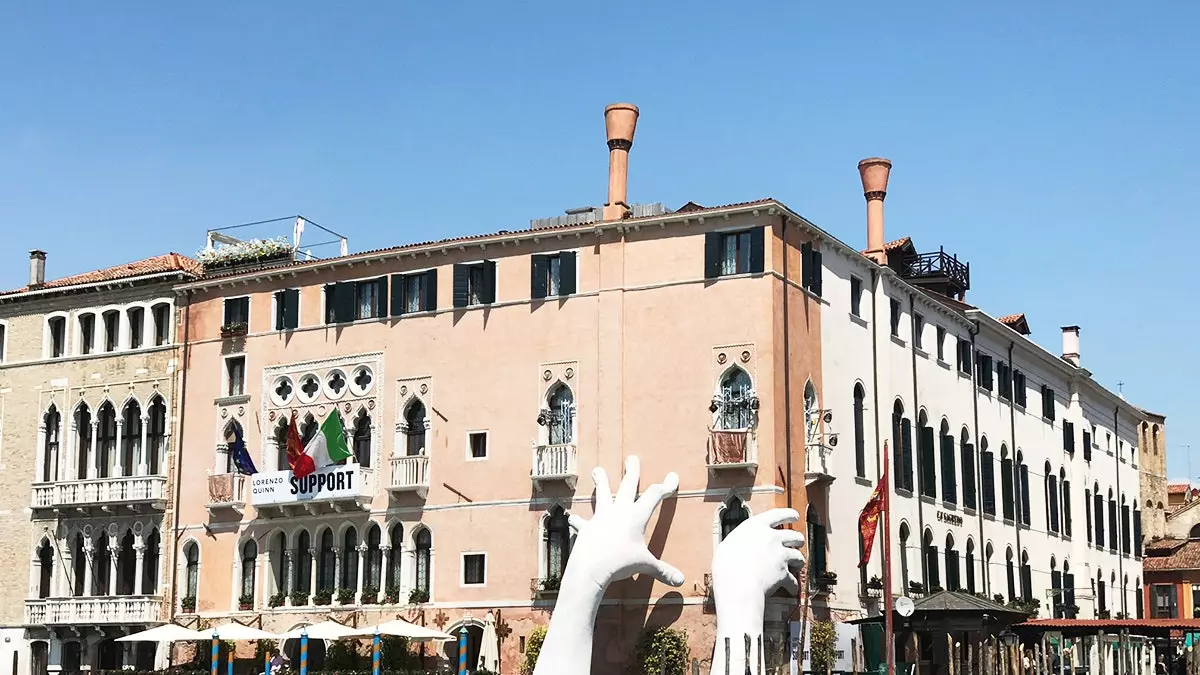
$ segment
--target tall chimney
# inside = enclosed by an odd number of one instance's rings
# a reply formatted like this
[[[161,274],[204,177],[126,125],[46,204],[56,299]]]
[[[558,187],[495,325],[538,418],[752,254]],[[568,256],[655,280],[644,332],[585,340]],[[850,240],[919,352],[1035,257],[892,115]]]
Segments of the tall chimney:
[[[631,212],[627,200],[628,164],[629,153],[633,142],[639,111],[635,105],[624,103],[609,104],[605,109],[605,120],[609,153],[609,175],[608,198],[603,210],[602,217],[604,221],[617,220],[629,217]]]
[[[46,252],[44,251],[35,249],[30,251],[30,258],[29,279],[28,288],[35,289],[44,286],[45,280],[45,272]]]
[[[1064,326],[1062,329],[1062,358],[1078,368],[1080,364],[1080,339],[1079,335],[1080,331],[1080,326]]]
[[[867,205],[867,246],[866,255],[880,265],[887,264],[884,234],[884,204],[891,165],[890,160],[876,157],[862,160],[857,164]]]

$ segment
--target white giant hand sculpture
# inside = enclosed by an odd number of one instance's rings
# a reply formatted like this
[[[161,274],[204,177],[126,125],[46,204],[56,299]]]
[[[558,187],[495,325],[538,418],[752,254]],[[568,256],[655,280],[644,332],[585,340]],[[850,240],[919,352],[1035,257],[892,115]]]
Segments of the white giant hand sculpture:
[[[626,459],[625,474],[614,498],[606,474],[602,468],[593,469],[592,475],[595,486],[595,512],[590,522],[575,514],[570,517],[570,524],[578,533],[561,585],[554,613],[534,671],[534,675],[589,675],[590,671],[595,621],[600,603],[609,584],[639,574],[648,574],[662,582],[675,587],[682,585],[683,575],[679,570],[655,557],[645,545],[645,529],[659,502],[678,489],[678,477],[673,473],[667,475],[663,483],[650,486],[639,500],[637,493],[640,470],[638,458],[631,456]],[[759,611],[759,633],[763,614]]]
[[[785,588],[792,593],[798,592],[798,581],[789,568],[802,566],[806,559],[796,548],[804,546],[804,536],[798,532],[774,527],[799,521],[799,513],[792,509],[773,509],[754,516],[741,523],[718,545],[713,561],[712,582],[717,619],[717,636],[711,670],[715,674],[747,672],[747,660],[756,664],[748,672],[765,672],[763,637],[765,597],[780,588]]]

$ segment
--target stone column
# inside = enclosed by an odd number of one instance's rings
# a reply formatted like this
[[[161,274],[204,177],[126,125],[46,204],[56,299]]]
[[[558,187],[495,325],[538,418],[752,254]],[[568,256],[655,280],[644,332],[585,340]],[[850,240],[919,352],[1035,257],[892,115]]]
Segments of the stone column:
[[[114,451],[110,459],[111,463],[110,476],[115,477],[124,476],[127,469],[129,469],[132,476],[132,467],[124,467],[124,445],[125,441],[124,432],[124,415],[119,412],[116,421],[116,442]]]
[[[52,630],[48,642],[48,646],[47,673],[62,673],[62,643]]]
[[[309,594],[309,603],[311,604],[317,588],[317,562],[318,550],[310,548],[310,574],[308,594]]]
[[[89,453],[90,451],[89,473],[88,478],[98,478],[100,474],[100,470],[99,457],[97,451],[97,442],[98,421],[94,419],[90,423],[91,432]]]
[[[360,604],[362,596],[365,576],[364,571],[367,547],[365,543],[361,543],[356,549],[357,559],[357,582],[355,592],[355,602]]]
[[[73,590],[70,586],[71,578],[74,569],[73,562],[73,553],[70,548],[68,541],[64,538],[59,541],[59,548],[62,552],[56,573],[56,583],[54,595],[58,597],[68,597],[73,595]]]
[[[42,470],[47,460],[45,454],[48,449],[46,443],[46,435],[47,429],[45,425],[44,418],[42,418],[37,427],[36,455],[38,463],[35,468],[36,482],[50,482],[54,480],[55,474],[54,460],[50,460],[50,470],[49,475],[43,475]]]
[[[124,643],[123,647],[122,670],[129,671],[134,671],[135,658],[134,643]]]
[[[41,560],[38,553],[40,545],[34,549],[31,559],[29,578],[28,598],[36,598],[40,597]]]
[[[134,544],[135,558],[135,577],[133,587],[133,595],[149,595],[153,593],[152,589],[147,589],[143,587],[144,573],[144,558],[146,547],[144,541],[139,534]]]
[[[381,605],[383,596],[386,591],[389,566],[389,559],[391,551],[390,545],[380,545],[381,556],[380,575],[378,592],[379,591]],[[398,587],[399,584],[398,579],[395,582]]]
[[[341,586],[342,576],[342,548],[338,546],[333,546],[332,551],[334,557],[333,580],[334,595],[335,595],[334,601],[336,602],[336,595]]]
[[[109,565],[110,569],[108,583],[108,596],[115,596],[118,570],[118,565],[121,549],[119,539],[109,545]]]
[[[286,565],[284,573],[286,581],[288,592],[285,602],[285,606],[292,606],[291,593],[296,590],[296,557],[291,550],[284,551],[284,564]]]
[[[275,579],[271,562],[271,553],[268,545],[259,548],[258,564],[259,570],[256,574],[256,579],[260,581],[261,590],[260,595],[261,600],[260,604],[260,608],[265,609],[269,607],[269,602],[270,598],[273,593],[274,579]]]
[[[76,475],[77,469],[78,426],[74,415],[72,413],[69,417],[68,431],[64,440],[60,436],[60,447],[65,449],[64,461],[60,462],[59,480],[63,481],[82,478]]]
[[[147,458],[150,451],[147,440],[148,434],[149,417],[148,414],[141,417],[141,426],[140,445],[138,449],[138,464],[137,475],[144,476],[148,474],[148,462]],[[163,468],[159,467],[160,471]]]
[[[84,579],[82,597],[93,596],[93,567],[95,560],[95,554],[94,545],[92,542],[85,540],[84,553],[85,557],[84,574]]]

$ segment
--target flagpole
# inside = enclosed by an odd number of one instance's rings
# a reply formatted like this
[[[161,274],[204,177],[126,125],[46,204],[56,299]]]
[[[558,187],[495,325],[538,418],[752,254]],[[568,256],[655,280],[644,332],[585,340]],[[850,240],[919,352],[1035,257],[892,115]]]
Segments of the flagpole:
[[[889,456],[888,443],[885,439],[883,450],[883,473],[881,478],[884,482],[883,489],[883,530],[882,534],[884,614],[885,618],[884,643],[888,675],[895,675],[895,662],[891,555],[890,483],[889,474]]]

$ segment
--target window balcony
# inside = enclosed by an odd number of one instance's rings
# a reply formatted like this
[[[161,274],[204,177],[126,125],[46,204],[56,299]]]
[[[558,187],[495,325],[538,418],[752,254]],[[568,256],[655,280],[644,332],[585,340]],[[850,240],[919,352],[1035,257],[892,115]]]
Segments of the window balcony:
[[[835,478],[830,469],[830,461],[833,451],[833,447],[820,442],[809,442],[806,447],[806,486],[819,482],[832,482]]]
[[[209,498],[207,508],[211,515],[226,511],[241,514],[245,506],[246,476],[239,474],[227,473],[208,476]]]
[[[262,517],[293,517],[306,512],[313,515],[359,511],[369,508],[375,488],[375,475],[374,470],[355,464],[326,466],[302,478],[296,478],[290,470],[258,473],[251,476],[251,489],[250,502]]]
[[[710,429],[706,463],[710,473],[727,470],[736,471],[746,471],[753,475],[757,469],[757,446],[755,433],[748,429],[732,430]]]
[[[32,485],[32,508],[36,511],[74,511],[84,514],[95,512],[111,512],[118,509],[136,512],[156,511],[165,509],[166,476],[158,475],[146,476],[134,476],[64,481]]]
[[[532,457],[531,478],[536,489],[540,489],[547,483],[558,481],[566,483],[569,487],[573,488],[578,478],[577,459],[577,447],[573,444],[555,444],[539,445],[535,444],[532,449]]]
[[[530,585],[531,595],[536,599],[545,599],[557,597],[561,584],[561,577],[540,577],[538,578],[533,578]]]
[[[160,623],[161,598],[157,596],[104,596],[100,597],[74,597],[27,600],[25,608],[25,623],[30,625],[127,624]]]
[[[391,479],[387,489],[393,493],[414,492],[423,497],[427,495],[429,484],[429,459],[426,455],[397,456],[391,459]]]

